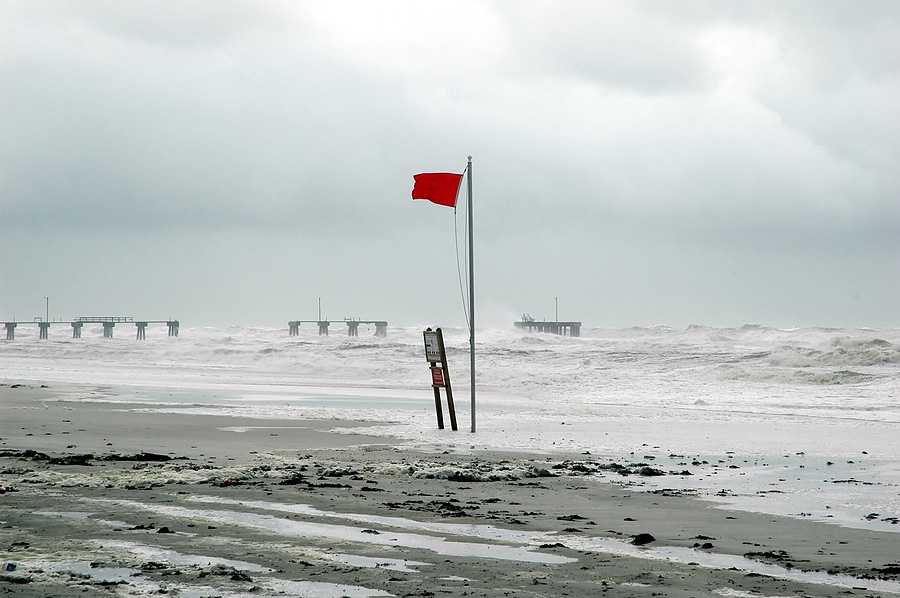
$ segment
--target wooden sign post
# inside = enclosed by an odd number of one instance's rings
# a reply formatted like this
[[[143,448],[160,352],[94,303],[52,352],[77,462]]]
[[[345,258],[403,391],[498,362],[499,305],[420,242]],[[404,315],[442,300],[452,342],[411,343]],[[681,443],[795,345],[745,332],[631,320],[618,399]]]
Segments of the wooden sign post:
[[[458,430],[446,355],[442,334],[440,327],[433,330],[429,327],[424,333],[424,339],[426,358],[430,365],[438,425],[438,429],[444,429],[443,415],[440,394],[440,387],[446,388],[446,391],[452,431]]]

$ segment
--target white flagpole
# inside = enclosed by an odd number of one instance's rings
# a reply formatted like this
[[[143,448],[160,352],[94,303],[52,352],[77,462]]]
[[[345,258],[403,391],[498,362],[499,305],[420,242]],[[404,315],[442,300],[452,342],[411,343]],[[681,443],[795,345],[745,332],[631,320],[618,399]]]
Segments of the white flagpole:
[[[471,396],[471,433],[476,432],[476,421],[475,380],[476,376],[475,365],[475,313],[474,290],[474,268],[473,245],[473,220],[472,205],[473,195],[472,172],[472,156],[469,154],[467,169],[467,203],[469,236],[468,240],[469,250],[469,305],[470,345],[470,374]]]

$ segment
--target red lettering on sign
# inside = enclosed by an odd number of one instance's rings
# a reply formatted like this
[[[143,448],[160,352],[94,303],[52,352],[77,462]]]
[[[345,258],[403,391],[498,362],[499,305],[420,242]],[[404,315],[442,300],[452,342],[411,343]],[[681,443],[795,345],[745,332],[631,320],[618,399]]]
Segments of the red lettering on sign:
[[[443,369],[441,368],[435,368],[431,368],[434,388],[435,387],[443,387],[446,385],[444,384]]]

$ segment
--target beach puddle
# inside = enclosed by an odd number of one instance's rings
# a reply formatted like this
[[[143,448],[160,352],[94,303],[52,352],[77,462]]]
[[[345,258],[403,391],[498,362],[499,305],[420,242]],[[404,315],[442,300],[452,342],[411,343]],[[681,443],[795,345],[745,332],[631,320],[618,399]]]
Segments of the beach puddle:
[[[379,525],[474,537],[483,540],[512,542],[535,546],[560,541],[569,548],[635,557],[697,564],[706,568],[723,569],[736,568],[752,573],[804,582],[837,586],[849,589],[865,586],[869,589],[891,593],[900,594],[900,583],[891,581],[863,580],[843,575],[833,575],[822,572],[803,572],[747,559],[742,556],[702,552],[687,548],[663,548],[639,547],[614,539],[586,539],[572,536],[564,538],[556,534],[510,530],[487,525],[423,522],[404,518],[342,513],[321,510],[305,504],[287,504],[262,501],[237,501],[230,499],[207,497],[193,497],[195,501],[234,505],[321,517],[339,517]]]
[[[293,596],[307,598],[375,598],[393,596],[384,591],[355,586],[317,582],[301,582],[279,579],[271,579],[266,582],[267,587],[245,592],[224,590],[207,586],[193,586],[185,584],[171,583],[162,588],[157,592],[178,596],[178,598],[257,598]]]
[[[186,499],[195,502],[225,505],[232,505],[271,511],[325,518],[336,518],[400,529],[408,529],[461,536],[475,537],[481,540],[507,542],[528,545],[537,545],[550,542],[556,535],[548,533],[520,531],[501,528],[492,525],[433,522],[415,520],[402,517],[339,512],[322,510],[302,503],[292,504],[263,501],[240,501],[226,498],[194,496]]]
[[[415,573],[420,572],[413,567],[427,566],[432,564],[429,563],[399,559],[366,557],[365,556],[340,553],[338,554],[322,554],[323,557],[352,566],[370,568],[377,568],[388,569],[400,572]]]
[[[304,430],[309,429],[309,426],[232,426],[228,427],[218,428],[219,431],[239,433],[244,433],[250,430],[278,430],[282,431],[287,430]]]
[[[90,512],[84,512],[72,511],[68,512],[64,511],[36,511],[32,514],[53,517],[58,517],[68,519],[86,519],[95,513]]]
[[[637,547],[619,540],[595,538],[565,537],[557,538],[568,547],[580,550],[605,553],[651,560],[662,560],[694,565],[712,569],[735,569],[749,573],[812,584],[833,586],[849,589],[858,589],[862,587],[871,590],[900,595],[900,582],[879,580],[861,579],[849,576],[822,572],[803,572],[748,559],[743,556],[702,552],[690,548],[672,547]]]
[[[897,522],[900,515],[900,474],[893,461],[878,460],[833,462],[799,453],[767,458],[756,457],[752,460],[734,460],[729,456],[718,463],[688,466],[682,457],[668,458],[661,454],[655,456],[655,465],[666,472],[688,467],[694,476],[661,476],[657,478],[644,478],[629,487],[636,491],[675,491],[697,495],[725,509],[768,514],[796,519],[818,521],[850,528],[900,533],[900,526]],[[872,512],[881,513],[878,518],[866,518]],[[598,476],[602,481],[612,479]]]
[[[122,584],[128,586],[130,595],[170,594],[185,598],[208,598],[213,595],[222,598],[258,598],[268,596],[302,596],[310,598],[376,598],[392,595],[383,591],[357,586],[319,582],[293,581],[277,578],[259,580],[265,589],[260,587],[250,592],[230,591],[203,585],[180,583],[161,584],[144,577],[140,570],[131,568],[103,567],[86,561],[63,563],[42,563],[41,567],[45,570],[69,575],[75,580],[79,579],[111,586]],[[208,562],[230,565],[240,569],[261,572],[270,572],[274,570],[247,563],[181,554],[174,551],[158,549],[148,546],[133,545],[119,547],[143,554],[151,555],[172,565],[191,565]],[[107,546],[131,543],[106,543]]]
[[[207,556],[186,554],[176,551],[133,542],[113,540],[105,540],[97,543],[106,548],[113,548],[129,552],[139,557],[154,561],[163,562],[176,566],[193,566],[206,567],[218,565],[229,566],[239,570],[260,573],[272,573],[273,569],[248,562]]]
[[[395,546],[428,550],[441,555],[470,558],[485,558],[537,563],[556,564],[574,562],[572,558],[535,551],[532,545],[519,546],[493,543],[453,541],[440,536],[386,530],[382,531],[369,529],[373,523],[378,524],[380,518],[406,523],[406,527],[428,525],[400,518],[382,518],[353,514],[330,513],[318,511],[319,516],[324,515],[335,518],[349,519],[356,518],[368,524],[366,528],[340,524],[291,520],[271,515],[242,511],[194,509],[164,505],[143,504],[132,501],[111,501],[116,503],[152,511],[163,515],[191,520],[202,520],[220,524],[236,525],[263,530],[285,536],[310,537],[387,546]],[[490,526],[461,525],[453,533],[457,535],[477,536],[481,539],[489,539],[477,531]],[[233,501],[234,506],[272,509],[273,503]],[[530,536],[524,544],[531,544],[535,536]],[[274,505],[286,510],[291,505]],[[309,515],[315,510],[306,506]],[[492,528],[493,535],[501,530]]]
[[[383,591],[357,586],[319,582],[292,581],[279,578],[265,577],[256,580],[257,584],[265,586],[270,592],[262,593],[258,590],[251,592],[224,591],[219,588],[181,583],[167,583],[165,589],[166,594],[175,592],[182,598],[203,598],[213,595],[225,598],[249,598],[276,594],[300,596],[315,598],[371,598],[391,595]],[[194,555],[133,542],[104,540],[97,543],[104,547],[129,552],[141,558],[174,566],[211,567],[219,566],[230,567],[238,571],[265,574],[275,573],[274,569],[249,562],[201,555]],[[81,562],[57,566],[56,570],[70,572],[107,583],[124,582],[141,589],[159,592],[162,588],[153,581],[137,578],[142,573],[136,569],[92,567],[91,563]],[[401,565],[405,562],[388,559],[370,559],[378,565],[358,565],[363,566],[382,566],[396,568],[382,564],[388,562]],[[366,558],[343,555],[350,558],[340,561],[354,565],[350,560]],[[397,571],[416,571],[396,566]],[[426,564],[409,561],[410,565]]]
[[[278,579],[272,579],[269,584],[272,590],[279,592],[281,596],[302,596],[306,598],[370,598],[394,596],[385,591],[356,586],[318,582],[294,581]],[[248,594],[248,598],[259,598],[260,593]]]
[[[137,569],[121,567],[106,567],[87,561],[77,561],[73,562],[41,562],[39,568],[47,571],[70,576],[72,584],[83,582],[93,584],[100,584],[111,589],[110,595],[116,594],[113,586],[126,585],[129,589],[129,594],[148,595],[161,593],[162,587],[152,580],[143,577],[141,571]],[[192,596],[181,594],[182,598],[202,598],[199,594]]]
[[[114,528],[127,529],[134,526],[126,522],[117,520],[96,519],[97,522]]]
[[[133,577],[140,575],[140,571],[136,569],[117,567],[103,567],[87,561],[76,561],[78,562],[60,563],[51,563],[44,566],[47,570],[64,573],[69,573],[76,577],[107,583],[125,582],[131,583]]]
[[[778,595],[764,596],[758,593],[752,593],[726,588],[720,588],[722,589],[713,590],[713,594],[729,598],[796,598],[793,596]]]
[[[508,530],[489,525],[425,522],[404,518],[327,511],[303,504],[289,504],[264,501],[239,501],[231,499],[210,497],[193,497],[191,501],[235,507],[240,510],[196,509],[166,505],[150,505],[128,501],[112,501],[174,517],[255,528],[286,536],[308,537],[428,550],[441,555],[468,558],[482,558],[551,564],[569,563],[577,560],[565,556],[543,553],[535,549],[542,544],[559,542],[570,549],[652,560],[670,561],[713,569],[736,569],[744,572],[807,583],[851,589],[864,587],[871,590],[900,595],[900,582],[862,579],[844,575],[834,575],[823,572],[804,572],[748,559],[740,555],[719,554],[678,547],[638,547],[617,539],[589,538],[549,533]],[[342,554],[328,557],[354,566],[391,568],[403,566],[405,571],[416,571],[408,567],[424,564],[394,559],[381,559]],[[252,512],[245,509],[273,511],[321,519],[347,520],[365,523],[366,527],[319,521],[298,521],[263,513]],[[410,530],[473,538],[479,542],[453,541],[442,536],[403,531]]]

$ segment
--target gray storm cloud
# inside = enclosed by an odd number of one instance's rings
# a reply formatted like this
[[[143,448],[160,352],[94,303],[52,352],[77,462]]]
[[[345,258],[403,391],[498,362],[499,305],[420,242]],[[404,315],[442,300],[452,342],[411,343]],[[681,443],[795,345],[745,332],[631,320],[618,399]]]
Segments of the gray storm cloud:
[[[900,149],[900,10],[894,2],[582,3],[469,2],[458,3],[270,2],[5,2],[0,8],[0,216],[3,220],[0,318],[29,318],[42,297],[52,295],[62,311],[164,309],[201,323],[282,323],[323,295],[345,316],[371,309],[399,322],[459,321],[452,211],[411,203],[412,173],[463,169],[467,153],[475,156],[477,276],[488,322],[548,309],[558,295],[578,319],[597,325],[668,324],[897,325]],[[436,298],[422,302],[421,288],[432,288]]]

